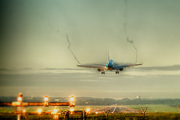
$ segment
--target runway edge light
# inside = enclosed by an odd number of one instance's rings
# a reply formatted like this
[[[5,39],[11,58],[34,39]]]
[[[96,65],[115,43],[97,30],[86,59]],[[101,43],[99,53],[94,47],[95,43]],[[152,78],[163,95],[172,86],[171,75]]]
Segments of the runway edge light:
[[[75,105],[75,97],[73,96],[72,95],[69,99],[70,103],[70,107],[74,107]]]
[[[88,108],[87,107],[86,112],[90,112],[90,109]]]
[[[58,111],[57,106],[55,106],[54,111],[55,115]]]
[[[71,115],[72,113],[73,115],[74,110],[72,107],[70,110]]]
[[[21,93],[19,93],[17,99],[18,102],[22,102],[23,100],[23,94]]]
[[[44,106],[47,107],[49,106],[49,98],[50,97],[46,96],[44,98]]]
[[[40,113],[41,115],[42,109],[38,109],[37,113],[38,112],[39,115]]]

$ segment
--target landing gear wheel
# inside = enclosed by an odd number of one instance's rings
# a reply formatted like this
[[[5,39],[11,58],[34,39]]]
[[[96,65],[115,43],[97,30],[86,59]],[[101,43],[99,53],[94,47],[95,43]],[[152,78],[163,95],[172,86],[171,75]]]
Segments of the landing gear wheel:
[[[119,71],[116,71],[115,74],[119,74]]]
[[[102,73],[101,71],[101,74],[105,74],[104,70]]]

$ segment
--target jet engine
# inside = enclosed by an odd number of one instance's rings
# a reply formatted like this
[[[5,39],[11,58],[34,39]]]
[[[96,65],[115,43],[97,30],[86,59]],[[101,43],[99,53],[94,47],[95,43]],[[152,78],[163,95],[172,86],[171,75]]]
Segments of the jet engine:
[[[97,71],[101,71],[100,67],[99,69],[98,67]]]
[[[123,68],[118,69],[121,71],[123,71]]]

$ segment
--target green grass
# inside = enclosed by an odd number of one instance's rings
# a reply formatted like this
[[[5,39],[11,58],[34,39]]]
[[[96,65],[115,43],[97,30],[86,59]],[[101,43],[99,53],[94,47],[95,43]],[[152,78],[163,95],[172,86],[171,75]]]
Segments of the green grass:
[[[128,105],[126,106],[133,109],[140,110],[141,111],[140,107],[142,107],[144,110],[147,106],[147,111],[145,112],[152,113],[162,112],[165,113],[163,112],[170,113],[168,112],[172,113],[176,113],[180,111],[174,106],[173,108],[173,106],[165,105]]]
[[[174,113],[150,113],[146,114],[145,120],[180,120],[180,114]],[[114,114],[109,114],[108,116],[108,120],[133,120],[131,119],[136,120],[143,120],[143,115],[138,113],[139,114],[123,113],[118,113]],[[22,115],[22,119],[24,120],[26,118],[29,120],[53,120],[53,115]],[[87,120],[104,120],[106,115],[102,114],[94,115],[96,114],[92,114],[87,116]],[[0,119],[5,120],[10,120],[14,119],[15,120],[17,117],[17,115],[13,114],[9,115],[11,114],[0,114]],[[80,115],[70,115],[70,118],[79,118],[82,116]],[[60,115],[60,120],[64,120],[63,115]]]
[[[0,112],[4,112],[9,113],[14,112],[14,107],[0,107]]]
[[[39,109],[42,109],[42,112],[53,111],[53,109],[56,107],[52,106],[47,107],[41,106],[36,106],[38,107],[34,106],[26,106],[25,108],[27,113],[28,112],[35,112]],[[88,108],[91,110],[96,109],[103,107],[105,106],[74,106],[76,107],[72,107],[74,110],[82,110],[80,111],[85,110]],[[14,112],[14,107],[0,107],[0,112]],[[67,106],[59,106],[57,107],[59,111],[66,111],[71,109],[72,108]]]
[[[38,109],[42,109],[43,112],[51,111],[55,108],[52,106],[46,107],[40,106],[42,107],[26,107],[26,111],[29,112],[33,112],[34,110],[34,112],[38,110]],[[71,107],[75,110],[82,110],[80,111],[85,110],[88,108],[92,110],[95,109],[103,107],[104,106],[74,106],[76,107]],[[67,106],[61,107],[63,106],[59,106],[57,107],[59,111],[66,111],[71,109],[72,108]]]
[[[151,113],[177,113],[179,112],[177,108],[176,107],[176,106],[160,105],[127,105],[127,107],[141,111],[140,107],[144,108],[143,109],[147,107],[148,108],[146,112]],[[34,106],[30,107],[31,106],[27,106],[25,108],[27,113],[28,112],[35,112],[39,109],[42,109],[42,112],[53,111],[54,107],[54,106],[45,107],[43,106],[36,106],[38,107]],[[75,110],[87,110],[85,109],[90,108],[91,110],[96,109],[103,107],[105,106],[76,106],[72,108]],[[0,107],[0,112],[4,112],[9,113],[14,112],[14,107]],[[71,108],[72,107],[64,106],[59,106],[58,109],[60,111],[70,110]]]

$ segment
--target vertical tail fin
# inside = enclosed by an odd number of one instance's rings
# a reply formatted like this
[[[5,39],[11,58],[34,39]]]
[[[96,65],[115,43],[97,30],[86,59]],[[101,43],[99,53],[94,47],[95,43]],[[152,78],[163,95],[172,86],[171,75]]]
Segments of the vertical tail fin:
[[[108,53],[108,60],[106,64],[107,69],[109,66],[109,61],[110,59],[109,54],[109,50]]]

